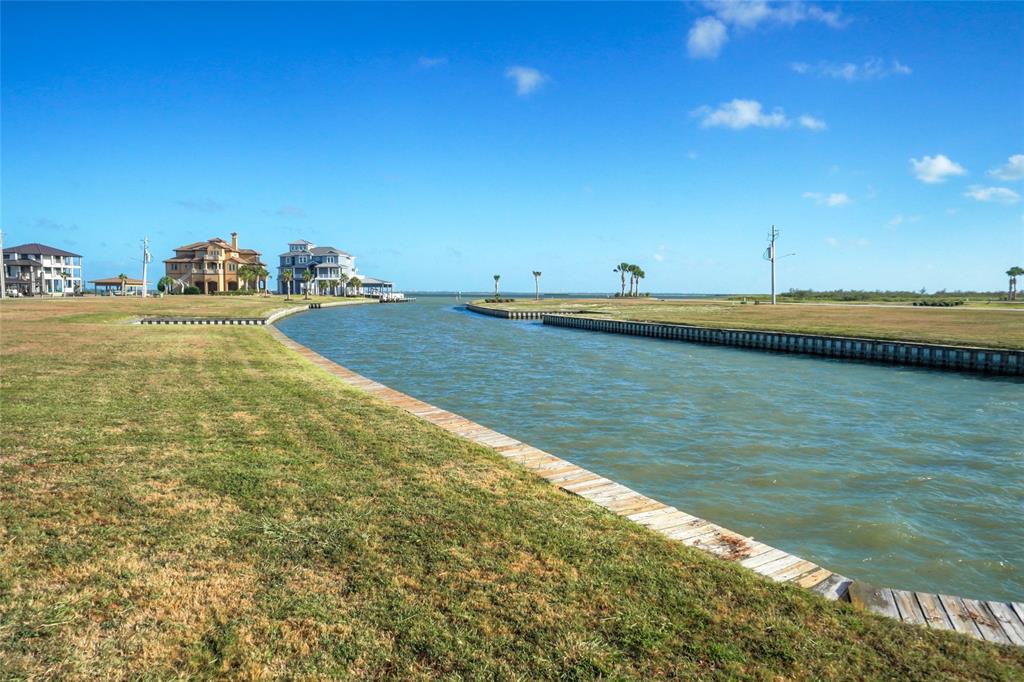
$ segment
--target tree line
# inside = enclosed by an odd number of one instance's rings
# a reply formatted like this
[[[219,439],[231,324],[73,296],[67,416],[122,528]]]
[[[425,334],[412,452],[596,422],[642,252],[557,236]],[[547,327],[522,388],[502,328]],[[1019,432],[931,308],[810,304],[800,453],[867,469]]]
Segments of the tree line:
[[[620,275],[621,286],[619,297],[632,296],[639,296],[639,285],[641,280],[645,278],[646,274],[639,265],[622,262],[612,271]],[[627,275],[629,279],[629,289],[627,294]]]

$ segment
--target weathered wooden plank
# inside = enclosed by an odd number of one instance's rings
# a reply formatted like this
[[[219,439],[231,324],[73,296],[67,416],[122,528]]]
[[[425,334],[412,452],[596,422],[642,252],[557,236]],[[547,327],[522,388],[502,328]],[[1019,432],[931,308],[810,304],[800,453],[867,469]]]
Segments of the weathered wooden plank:
[[[1011,643],[1018,645],[1024,645],[1024,622],[1016,614],[1010,604],[991,601],[988,601],[987,605],[995,618],[998,620]]]
[[[821,568],[804,575],[798,576],[790,581],[806,589],[811,589],[826,580],[834,574],[828,569]]]
[[[677,508],[670,506],[666,506],[665,508],[644,512],[638,512],[634,514],[630,514],[625,518],[639,523],[661,515],[668,514],[679,511]]]
[[[983,639],[992,642],[1006,644],[1010,644],[1010,639],[1004,631],[998,620],[981,600],[963,599],[964,606],[968,615],[979,630]]]
[[[797,563],[787,568],[766,575],[775,582],[787,582],[802,575],[820,568],[817,564],[806,560],[802,560]]]
[[[948,616],[955,630],[978,638],[982,637],[980,631],[969,614],[961,598],[942,594],[939,594],[938,597]]]
[[[922,610],[923,616],[928,627],[933,629],[952,630],[954,627],[941,602],[938,595],[919,592],[915,594]]]
[[[809,589],[830,600],[843,600],[847,598],[849,585],[852,584],[852,580],[840,574],[833,573],[830,577]]]
[[[710,531],[714,530],[713,525],[708,521],[701,519],[694,519],[673,530],[668,533],[668,538],[685,543],[692,538],[705,534]]]
[[[904,621],[920,625],[926,625],[926,620],[923,611],[914,593],[909,591],[893,589],[892,592],[899,614],[900,619]]]
[[[767,576],[774,572],[794,565],[803,560],[799,557],[787,554],[777,559],[763,564],[761,564],[751,569],[763,576]]]
[[[784,556],[787,556],[787,553],[779,549],[771,549],[770,551],[759,554],[759,555],[750,557],[741,561],[740,564],[745,567],[753,569],[761,565],[778,559]]]
[[[853,581],[849,588],[848,592],[851,603],[871,611],[899,620],[900,616],[891,589],[876,587],[861,581]]]
[[[670,513],[647,519],[640,521],[639,523],[653,530],[662,530],[673,529],[682,525],[692,523],[698,519],[684,512],[676,510]]]

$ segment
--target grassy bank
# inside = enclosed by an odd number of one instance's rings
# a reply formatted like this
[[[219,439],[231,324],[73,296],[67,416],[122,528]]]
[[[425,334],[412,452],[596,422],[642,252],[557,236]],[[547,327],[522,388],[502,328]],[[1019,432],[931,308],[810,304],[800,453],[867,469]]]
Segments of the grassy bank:
[[[9,312],[31,317],[43,314],[58,322],[93,322],[123,320],[152,316],[212,317],[263,317],[276,310],[289,307],[304,307],[311,302],[359,302],[373,300],[353,297],[346,298],[323,296],[311,296],[308,300],[299,295],[286,300],[284,296],[201,296],[169,295],[162,298],[157,296],[144,299],[133,297],[103,297],[89,296],[78,298],[58,298],[38,297],[7,299],[2,303]]]
[[[133,678],[140,676],[281,676],[573,678],[628,677],[995,679],[1024,675],[1024,652],[889,621],[755,577],[752,573],[666,540],[579,499],[569,497],[484,448],[467,443],[351,389],[276,343],[265,330],[254,327],[146,327],[118,322],[145,313],[149,301],[83,302],[0,303],[0,405],[0,670],[9,677]]]
[[[743,304],[737,301],[679,300],[653,300],[648,298],[622,299],[580,299],[518,300],[513,303],[494,304],[476,303],[488,307],[510,310],[541,310],[551,312],[570,312],[619,319],[742,329],[751,329],[961,345],[1024,349],[1024,313],[1013,309],[939,308],[892,306],[810,304],[761,305]]]

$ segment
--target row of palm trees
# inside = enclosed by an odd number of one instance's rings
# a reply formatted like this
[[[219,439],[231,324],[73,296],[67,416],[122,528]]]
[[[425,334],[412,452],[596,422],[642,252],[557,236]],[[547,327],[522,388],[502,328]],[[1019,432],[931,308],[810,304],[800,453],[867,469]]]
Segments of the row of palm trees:
[[[621,286],[620,293],[620,297],[631,296],[639,296],[639,283],[646,275],[643,269],[637,265],[623,262],[613,269],[613,272],[620,274]],[[626,280],[628,274],[629,280],[629,292],[626,291]]]
[[[532,271],[532,274],[535,280],[535,299],[540,301],[540,278],[542,275],[542,271]],[[495,299],[500,298],[499,287],[501,277],[500,273],[493,276],[495,284]]]
[[[340,289],[342,296],[346,296],[349,288],[354,289],[358,294],[362,285],[360,278],[341,275],[339,279],[321,280],[317,283],[321,294],[331,291],[335,292]],[[308,268],[303,271],[302,278],[304,285],[304,299],[308,300],[312,281],[316,278],[313,270]],[[288,290],[288,301],[292,294],[292,284],[295,278],[294,271],[290,269],[284,269],[281,275],[281,281],[286,283]]]
[[[1016,299],[1018,289],[1017,288],[1017,277],[1024,276],[1024,268],[1018,266],[1014,266],[1006,271],[1006,275],[1009,277],[1008,296],[1008,300],[1012,301]]]

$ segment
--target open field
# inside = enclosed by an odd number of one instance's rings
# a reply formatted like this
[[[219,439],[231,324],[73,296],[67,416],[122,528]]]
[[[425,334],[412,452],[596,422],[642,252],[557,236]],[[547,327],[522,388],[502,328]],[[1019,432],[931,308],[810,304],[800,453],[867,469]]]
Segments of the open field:
[[[1024,349],[1024,312],[1011,309],[945,308],[828,304],[802,304],[756,305],[720,300],[656,300],[648,298],[576,299],[518,300],[513,303],[491,304],[476,301],[475,305],[508,310],[534,310],[552,312],[569,312],[621,319],[739,329],[750,329],[961,345]]]
[[[32,297],[4,300],[2,304],[10,311],[30,315],[45,314],[56,321],[67,322],[97,322],[123,320],[152,316],[212,317],[263,317],[276,310],[288,307],[304,307],[311,302],[361,301],[354,297],[345,298],[324,296],[312,296],[307,300],[298,295],[286,301],[284,296],[201,296],[169,295],[162,298],[150,296],[143,300],[137,297],[89,296],[78,298],[66,298]]]
[[[47,301],[0,303],[0,668],[6,676],[92,679],[178,676],[590,678],[710,677],[764,679],[1008,679],[1024,675],[1024,651],[971,640],[957,634],[907,626],[756,577],[753,573],[665,539],[578,498],[570,497],[492,453],[350,389],[254,327],[150,327],[117,323],[149,312],[151,301]],[[185,302],[217,315],[241,300],[183,297],[175,314],[196,314]]]

